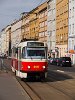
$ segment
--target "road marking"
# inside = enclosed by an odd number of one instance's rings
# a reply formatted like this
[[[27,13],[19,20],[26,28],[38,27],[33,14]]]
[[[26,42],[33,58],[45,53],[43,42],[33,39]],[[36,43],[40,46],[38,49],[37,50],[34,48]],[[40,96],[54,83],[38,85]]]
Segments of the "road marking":
[[[65,71],[60,70],[56,70],[59,72],[65,73],[63,72]]]

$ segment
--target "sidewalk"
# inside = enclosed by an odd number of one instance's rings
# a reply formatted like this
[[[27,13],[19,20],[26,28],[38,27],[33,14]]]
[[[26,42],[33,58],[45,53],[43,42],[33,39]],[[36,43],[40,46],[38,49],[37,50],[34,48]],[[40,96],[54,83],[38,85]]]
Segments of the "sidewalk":
[[[27,94],[20,85],[14,76],[9,72],[8,73],[0,71],[0,100],[31,100]]]

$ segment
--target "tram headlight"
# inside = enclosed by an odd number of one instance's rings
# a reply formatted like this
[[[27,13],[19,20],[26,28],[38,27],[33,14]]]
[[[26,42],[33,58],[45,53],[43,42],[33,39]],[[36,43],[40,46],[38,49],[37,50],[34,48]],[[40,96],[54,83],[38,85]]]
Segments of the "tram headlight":
[[[43,70],[44,69],[47,67],[43,66]]]
[[[29,69],[32,67],[28,66],[28,70]]]

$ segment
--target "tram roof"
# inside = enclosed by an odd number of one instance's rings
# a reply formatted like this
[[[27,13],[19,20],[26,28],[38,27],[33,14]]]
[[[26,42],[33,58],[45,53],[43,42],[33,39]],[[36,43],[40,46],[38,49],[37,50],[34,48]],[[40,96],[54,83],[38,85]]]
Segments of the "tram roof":
[[[47,46],[46,42],[36,41],[23,41],[25,42],[21,42],[18,46],[19,47],[23,47],[27,46],[27,44],[32,42],[33,43],[44,43],[43,47],[44,46],[47,47]],[[32,45],[31,47],[33,47]],[[37,45],[36,47],[38,47]]]

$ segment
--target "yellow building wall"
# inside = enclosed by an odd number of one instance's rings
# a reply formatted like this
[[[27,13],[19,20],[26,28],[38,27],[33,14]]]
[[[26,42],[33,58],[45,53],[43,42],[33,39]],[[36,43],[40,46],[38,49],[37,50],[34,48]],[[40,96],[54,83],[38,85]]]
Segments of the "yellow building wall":
[[[68,41],[67,38],[63,38],[66,37],[68,34],[68,0],[57,0],[56,7],[56,41],[57,39],[56,44],[61,44],[59,43],[64,44],[66,43],[66,45]],[[65,41],[66,41],[66,42],[65,43]]]
[[[67,45],[68,45],[68,0],[58,0],[56,1],[56,46],[58,46],[59,48],[60,55],[59,56],[65,56],[65,53],[64,53],[63,47],[66,50],[67,49]],[[64,54],[62,55],[62,54]],[[61,46],[61,47],[60,46]],[[61,49],[60,49],[61,48]]]

